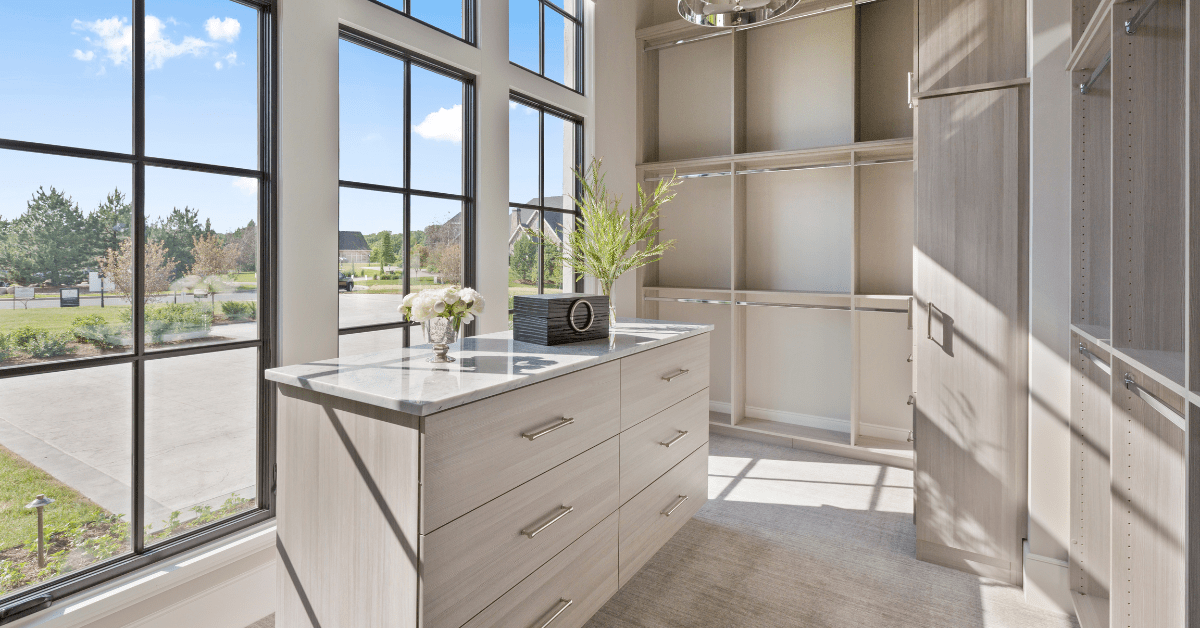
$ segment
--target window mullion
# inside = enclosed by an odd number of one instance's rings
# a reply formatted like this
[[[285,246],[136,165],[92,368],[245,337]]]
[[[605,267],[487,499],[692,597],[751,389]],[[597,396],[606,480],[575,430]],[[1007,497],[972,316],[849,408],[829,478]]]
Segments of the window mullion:
[[[133,61],[134,153],[137,160],[134,166],[133,196],[134,214],[132,234],[134,257],[133,269],[134,279],[134,293],[131,297],[131,310],[134,356],[133,400],[132,487],[132,507],[131,536],[133,553],[140,554],[145,550],[144,526],[145,518],[145,393],[144,365],[140,358],[145,354],[144,339],[145,192],[145,0],[134,0],[133,33]]]

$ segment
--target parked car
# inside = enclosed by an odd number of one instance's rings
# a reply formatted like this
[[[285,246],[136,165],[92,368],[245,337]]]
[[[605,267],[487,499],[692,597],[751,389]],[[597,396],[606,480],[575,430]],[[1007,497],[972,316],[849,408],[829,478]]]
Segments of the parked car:
[[[349,277],[339,271],[339,276],[338,287],[339,291],[344,290],[348,292],[352,292],[354,288],[354,281],[353,277]]]

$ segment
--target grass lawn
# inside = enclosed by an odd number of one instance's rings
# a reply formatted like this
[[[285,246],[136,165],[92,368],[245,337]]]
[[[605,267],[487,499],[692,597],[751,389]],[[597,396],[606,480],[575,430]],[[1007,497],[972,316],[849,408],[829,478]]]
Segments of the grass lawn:
[[[247,283],[253,283],[257,282],[257,273],[240,273],[235,275],[232,281],[236,282]]]
[[[36,510],[25,509],[24,505],[35,499],[38,494],[44,494],[57,502],[45,508],[45,524],[47,529],[64,529],[68,524],[95,521],[102,515],[110,514],[75,490],[67,486],[0,445],[0,541],[0,548],[6,549],[36,540],[37,530]]]
[[[103,315],[110,324],[119,323],[119,314],[122,309],[128,310],[129,306],[111,306],[102,308],[98,306],[86,306],[75,308],[47,308],[25,309],[19,308],[15,310],[0,308],[0,333],[8,333],[25,326],[46,329],[55,333],[72,331],[75,318],[95,314]]]

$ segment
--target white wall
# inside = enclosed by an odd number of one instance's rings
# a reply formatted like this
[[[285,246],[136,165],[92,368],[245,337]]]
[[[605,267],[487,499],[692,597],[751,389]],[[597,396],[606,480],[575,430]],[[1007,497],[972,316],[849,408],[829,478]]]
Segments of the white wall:
[[[1071,3],[1066,0],[1042,0],[1030,3],[1031,132],[1030,304],[1031,308],[1029,454],[1029,535],[1025,565],[1025,590],[1027,601],[1071,613],[1066,562],[1069,546],[1070,374],[1070,285],[1071,77],[1064,69],[1070,50]]]

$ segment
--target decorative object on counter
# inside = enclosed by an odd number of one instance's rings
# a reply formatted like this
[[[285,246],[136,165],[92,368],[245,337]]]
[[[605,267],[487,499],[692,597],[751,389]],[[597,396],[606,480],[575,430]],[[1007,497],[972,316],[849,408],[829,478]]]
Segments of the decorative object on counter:
[[[609,320],[616,321],[615,306],[611,299],[612,287],[623,274],[657,261],[674,246],[674,240],[659,242],[658,237],[662,230],[656,226],[661,206],[675,198],[673,188],[683,182],[673,173],[669,179],[660,180],[652,194],[646,194],[638,184],[638,201],[623,212],[621,197],[613,198],[607,188],[600,158],[594,158],[586,173],[576,170],[575,175],[582,187],[582,196],[574,200],[585,228],[564,235],[562,254],[563,263],[578,273],[595,277],[599,283],[602,295],[608,298]],[[536,242],[542,240],[540,232],[525,228],[526,234]],[[542,242],[547,246],[555,246],[547,242]]]
[[[610,320],[609,297],[601,295],[571,294],[539,294],[514,296],[513,337],[517,341],[546,346],[551,346],[606,338],[609,334]]]
[[[398,309],[407,321],[422,323],[426,341],[433,345],[435,355],[426,361],[434,363],[449,363],[457,361],[448,355],[449,345],[458,341],[461,325],[471,323],[477,315],[485,311],[485,301],[479,293],[472,289],[454,285],[440,289],[423,291],[407,295]]]

